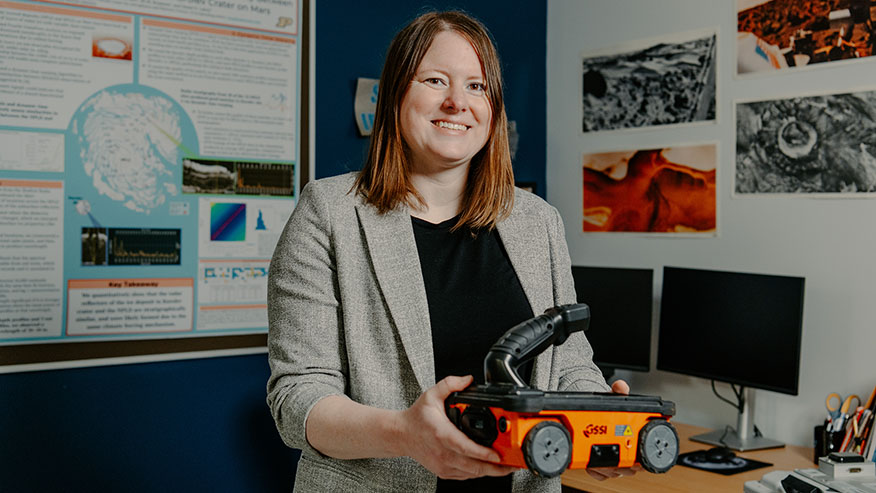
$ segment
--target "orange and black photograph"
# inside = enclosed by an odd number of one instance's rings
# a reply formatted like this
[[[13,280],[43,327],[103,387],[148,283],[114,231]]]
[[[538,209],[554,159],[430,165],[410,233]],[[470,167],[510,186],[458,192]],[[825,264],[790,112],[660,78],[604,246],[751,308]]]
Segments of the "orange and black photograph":
[[[699,234],[714,235],[716,231],[716,177],[717,147],[714,143],[697,145],[584,154],[583,159],[583,232],[667,233],[672,234]]]
[[[873,54],[874,34],[874,19],[876,15],[876,5],[871,5],[871,0],[737,0],[737,73],[741,75],[805,67],[818,64],[869,57]]]

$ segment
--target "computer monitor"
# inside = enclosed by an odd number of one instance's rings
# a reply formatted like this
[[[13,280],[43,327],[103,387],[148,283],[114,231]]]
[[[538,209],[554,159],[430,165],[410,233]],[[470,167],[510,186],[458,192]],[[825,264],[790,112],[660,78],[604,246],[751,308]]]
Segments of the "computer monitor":
[[[656,369],[740,385],[737,430],[726,428],[692,438],[696,440],[739,450],[749,450],[782,446],[780,442],[753,435],[753,412],[750,406],[751,389],[760,389],[793,395],[798,393],[804,290],[805,279],[797,277],[672,267],[664,267]]]
[[[578,302],[588,304],[591,311],[591,323],[586,335],[594,351],[593,360],[608,378],[616,369],[623,369],[647,372],[650,368],[653,294],[653,269],[573,266],[572,270]]]

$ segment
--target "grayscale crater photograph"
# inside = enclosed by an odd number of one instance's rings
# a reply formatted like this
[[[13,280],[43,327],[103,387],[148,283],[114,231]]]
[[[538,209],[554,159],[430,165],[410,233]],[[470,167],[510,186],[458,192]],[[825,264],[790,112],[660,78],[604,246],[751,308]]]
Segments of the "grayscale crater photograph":
[[[873,193],[876,189],[876,91],[802,97],[736,104],[737,130],[735,192],[741,194],[764,193],[833,193],[840,194]]]

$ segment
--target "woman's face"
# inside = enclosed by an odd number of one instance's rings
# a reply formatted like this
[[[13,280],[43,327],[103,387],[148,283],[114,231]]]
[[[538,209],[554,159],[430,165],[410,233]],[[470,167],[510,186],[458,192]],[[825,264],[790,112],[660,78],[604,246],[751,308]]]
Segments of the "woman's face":
[[[454,31],[443,31],[436,36],[421,62],[401,103],[400,122],[402,136],[409,149],[415,172],[430,173],[469,164],[472,158],[483,148],[489,137],[492,110],[487,96],[484,76],[478,56],[469,41]]]

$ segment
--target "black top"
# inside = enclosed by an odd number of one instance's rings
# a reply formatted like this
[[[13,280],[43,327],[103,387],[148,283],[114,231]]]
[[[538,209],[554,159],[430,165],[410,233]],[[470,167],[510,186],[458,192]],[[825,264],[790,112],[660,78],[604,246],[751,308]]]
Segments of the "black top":
[[[533,312],[497,232],[480,230],[475,236],[469,227],[450,232],[458,217],[436,224],[412,217],[413,228],[423,275],[431,322],[436,382],[450,375],[463,376],[473,374],[476,383],[484,383],[483,361],[491,346],[510,328],[533,317]],[[438,491],[511,491],[511,475],[500,478],[486,477],[463,482],[438,479]],[[527,382],[530,378],[532,365],[526,364],[518,372]]]

